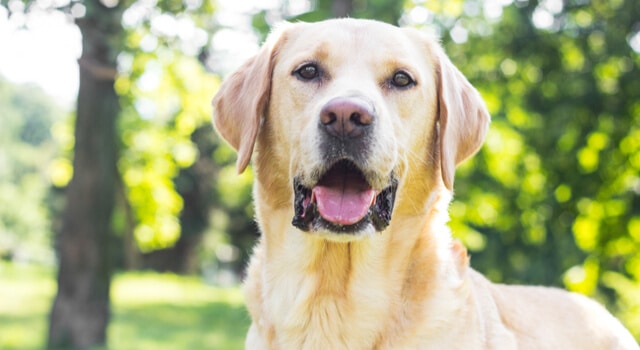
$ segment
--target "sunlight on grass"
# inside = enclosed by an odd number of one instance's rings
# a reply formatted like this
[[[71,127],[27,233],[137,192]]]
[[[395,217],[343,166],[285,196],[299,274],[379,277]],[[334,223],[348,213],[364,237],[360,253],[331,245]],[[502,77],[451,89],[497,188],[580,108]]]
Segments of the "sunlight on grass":
[[[43,348],[47,327],[46,315],[55,291],[55,283],[50,272],[42,268],[24,265],[0,263],[0,349],[38,349]]]
[[[131,273],[119,276],[113,281],[112,292],[114,318],[109,330],[110,348],[117,349],[130,348],[132,339],[136,339],[134,349],[160,349],[164,348],[189,349],[243,349],[244,335],[248,329],[249,319],[244,308],[241,295],[238,289],[225,289],[204,285],[198,278],[173,275],[165,275],[146,273]]]
[[[205,285],[199,278],[146,272],[142,273],[126,273],[117,275],[112,284],[112,321],[108,329],[109,349],[242,349],[245,334],[249,325],[249,318],[244,308],[239,288],[221,288]],[[11,264],[0,261],[0,349],[43,349],[46,340],[47,318],[56,287],[54,271],[48,268]]]

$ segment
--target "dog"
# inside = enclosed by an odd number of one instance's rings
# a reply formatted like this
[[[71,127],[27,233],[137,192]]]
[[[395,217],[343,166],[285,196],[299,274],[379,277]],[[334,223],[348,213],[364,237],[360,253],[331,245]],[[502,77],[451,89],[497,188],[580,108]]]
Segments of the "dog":
[[[286,24],[274,29],[258,53],[223,81],[212,103],[216,130],[238,153],[237,170],[243,172],[252,159],[256,178],[253,191],[257,220],[262,235],[252,255],[243,289],[252,322],[245,343],[249,349],[639,349],[633,337],[605,308],[583,296],[553,288],[495,285],[470,267],[466,248],[452,237],[447,224],[456,166],[480,149],[491,119],[479,93],[452,63],[432,35],[370,20],[338,19],[315,23]]]

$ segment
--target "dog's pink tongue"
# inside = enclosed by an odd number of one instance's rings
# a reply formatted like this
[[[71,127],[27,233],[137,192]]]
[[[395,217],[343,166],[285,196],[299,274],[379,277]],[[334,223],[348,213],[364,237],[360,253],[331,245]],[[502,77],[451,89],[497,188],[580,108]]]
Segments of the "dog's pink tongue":
[[[333,223],[343,225],[351,225],[357,223],[366,215],[375,197],[375,191],[366,184],[348,175],[343,181],[331,181],[327,184],[320,184],[314,187],[312,191],[320,215],[326,220]]]

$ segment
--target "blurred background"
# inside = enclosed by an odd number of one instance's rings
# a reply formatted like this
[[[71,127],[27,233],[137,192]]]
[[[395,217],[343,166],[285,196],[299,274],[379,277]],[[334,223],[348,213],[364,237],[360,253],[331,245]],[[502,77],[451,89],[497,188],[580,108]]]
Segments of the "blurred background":
[[[313,21],[342,16],[376,19],[395,24],[437,31],[450,58],[483,95],[494,120],[482,151],[458,169],[455,199],[451,207],[453,233],[470,248],[472,265],[496,282],[554,285],[591,296],[606,305],[640,340],[640,29],[640,2],[632,0],[402,0],[271,0],[265,1],[197,0],[0,0],[0,349],[241,349],[249,322],[238,286],[257,234],[251,202],[252,171],[236,175],[234,152],[212,131],[210,101],[223,77],[255,52],[271,26],[283,20]]]

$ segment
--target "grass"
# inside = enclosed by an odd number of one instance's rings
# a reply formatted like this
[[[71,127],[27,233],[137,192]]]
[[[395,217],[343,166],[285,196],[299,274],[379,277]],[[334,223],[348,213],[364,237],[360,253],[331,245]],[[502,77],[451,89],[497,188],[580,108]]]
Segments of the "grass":
[[[154,273],[126,273],[116,275],[112,283],[112,317],[108,332],[108,349],[231,349],[242,349],[245,335],[250,322],[243,305],[241,293],[238,288],[218,288],[204,284],[198,278]],[[54,270],[42,267],[0,263],[0,349],[45,349],[48,313],[56,290]]]

